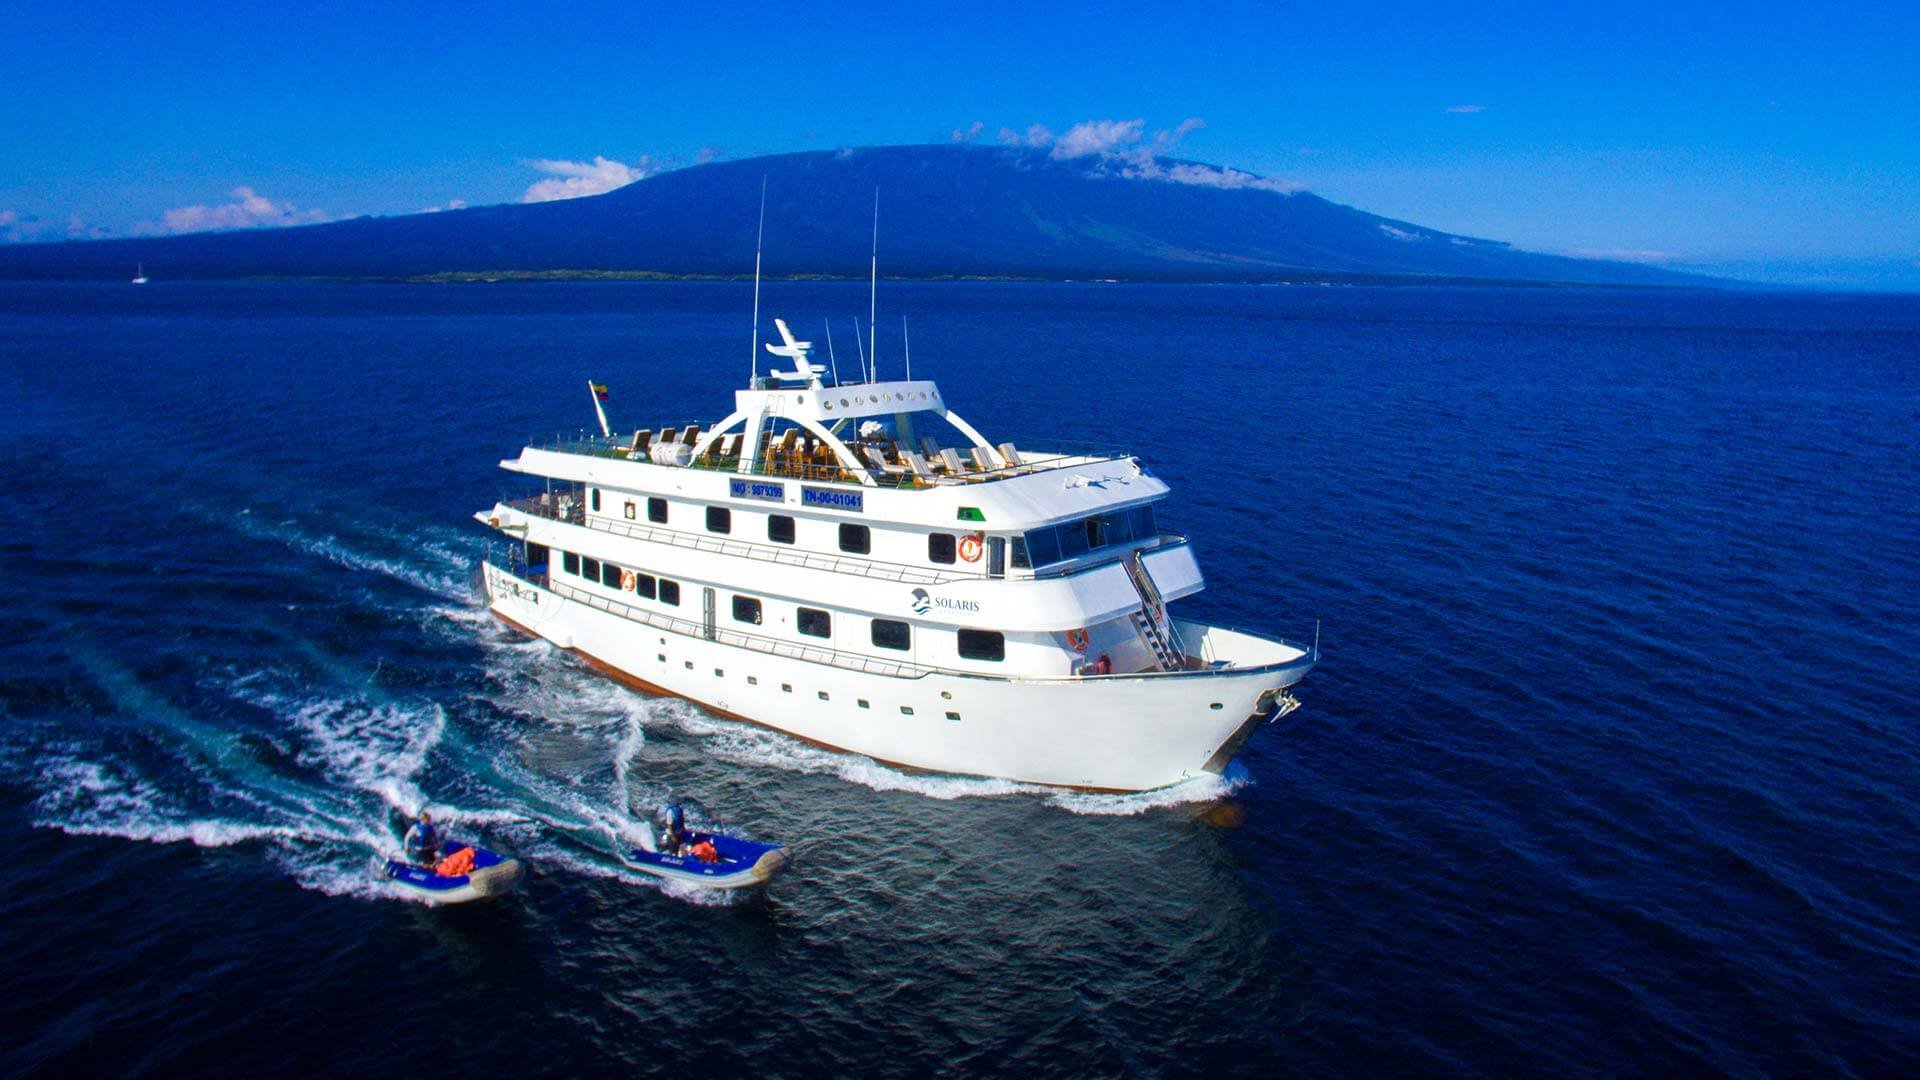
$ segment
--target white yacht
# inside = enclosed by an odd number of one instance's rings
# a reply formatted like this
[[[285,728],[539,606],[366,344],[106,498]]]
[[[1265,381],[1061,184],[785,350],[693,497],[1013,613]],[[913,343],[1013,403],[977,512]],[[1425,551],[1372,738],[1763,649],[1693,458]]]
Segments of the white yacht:
[[[1187,540],[1157,527],[1154,506],[1170,489],[1128,453],[1062,453],[992,443],[953,410],[933,380],[836,383],[778,319],[781,341],[766,350],[794,361],[794,370],[755,376],[722,421],[608,434],[527,446],[502,468],[546,481],[542,494],[501,502],[475,517],[508,538],[483,568],[487,602],[500,619],[577,654],[615,678],[816,743],[914,769],[1105,791],[1145,791],[1221,770],[1260,725],[1298,706],[1288,690],[1317,662],[1316,648],[1172,616],[1169,606],[1202,590],[1203,578]]]

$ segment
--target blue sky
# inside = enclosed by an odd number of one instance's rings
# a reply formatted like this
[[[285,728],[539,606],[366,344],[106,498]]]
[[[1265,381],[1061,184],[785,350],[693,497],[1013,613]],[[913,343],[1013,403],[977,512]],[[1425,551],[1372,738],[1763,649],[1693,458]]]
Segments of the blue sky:
[[[9,5],[0,97],[0,239],[39,239],[411,212],[458,203],[476,205],[582,189],[709,156],[947,140],[979,123],[980,139],[1095,120],[1142,120],[1148,133],[1200,120],[1179,145],[1181,155],[1288,179],[1333,200],[1451,232],[1497,238],[1534,250],[1610,255],[1777,280],[1920,288],[1920,5],[1616,5],[1569,15],[1538,5],[911,5],[841,6],[825,12],[578,2],[554,9],[482,4],[399,10],[383,5],[58,5],[18,0]]]

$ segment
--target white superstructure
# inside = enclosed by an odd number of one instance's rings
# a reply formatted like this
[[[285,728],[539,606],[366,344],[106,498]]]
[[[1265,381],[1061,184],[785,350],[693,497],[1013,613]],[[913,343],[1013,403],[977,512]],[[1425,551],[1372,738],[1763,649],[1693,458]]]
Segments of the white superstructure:
[[[546,481],[546,492],[475,515],[510,539],[507,555],[484,567],[489,606],[504,620],[583,656],[615,677],[824,745],[913,768],[1100,790],[1144,790],[1220,770],[1260,724],[1297,704],[1287,692],[1318,658],[1297,644],[1172,617],[1168,606],[1201,590],[1202,576],[1186,539],[1159,531],[1152,507],[1169,489],[1129,454],[1034,452],[991,442],[952,411],[932,380],[831,385],[778,319],[782,343],[767,350],[795,361],[795,371],[755,378],[723,421],[531,446],[501,467]]]

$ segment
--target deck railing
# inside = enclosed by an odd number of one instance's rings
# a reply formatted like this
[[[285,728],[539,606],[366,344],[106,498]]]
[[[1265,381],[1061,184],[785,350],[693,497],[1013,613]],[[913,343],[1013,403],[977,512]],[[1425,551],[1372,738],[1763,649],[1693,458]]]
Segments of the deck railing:
[[[915,489],[978,483],[1068,468],[1085,468],[1132,459],[1129,452],[1107,449],[1070,453],[1020,453],[1020,464],[984,469],[976,468],[970,458],[970,448],[960,447],[964,467],[958,472],[948,472],[940,462],[929,459],[930,473],[916,473],[903,463],[891,463],[889,468],[847,469],[836,457],[824,462],[763,444],[758,459],[745,474],[815,482],[866,486],[863,478],[870,478],[880,487]],[[558,433],[550,440],[528,440],[528,448],[595,457],[652,463],[646,452],[633,453],[630,441],[583,431],[576,433]],[[708,454],[684,466],[707,471],[739,473],[739,455]],[[859,455],[862,443],[849,443]]]

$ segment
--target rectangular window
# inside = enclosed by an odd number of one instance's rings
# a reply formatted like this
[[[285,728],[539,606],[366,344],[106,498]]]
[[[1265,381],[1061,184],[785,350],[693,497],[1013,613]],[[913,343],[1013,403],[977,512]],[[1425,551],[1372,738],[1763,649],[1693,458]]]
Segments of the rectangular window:
[[[657,585],[655,576],[642,573],[636,573],[634,590],[636,594],[644,598],[653,599],[657,598]]]
[[[590,497],[591,507],[594,512],[599,512],[601,508],[601,491],[597,487],[590,490]]]
[[[792,517],[784,515],[770,515],[767,520],[767,537],[772,542],[791,545],[795,543],[795,523]]]
[[[601,565],[598,559],[587,557],[582,557],[582,576],[596,582],[600,579]]]
[[[1095,515],[1085,519],[1084,524],[1089,550],[1097,550],[1107,545],[1110,541],[1106,520],[1103,516]]]
[[[910,716],[914,714],[914,707],[902,705],[900,709],[901,714]]]
[[[678,606],[680,602],[680,586],[678,582],[667,579],[658,579],[658,600],[666,605]]]
[[[952,534],[934,533],[928,535],[928,557],[931,562],[939,564],[953,564],[956,560],[956,539]]]
[[[842,523],[839,527],[839,549],[845,552],[865,554],[870,553],[870,528],[864,525]]]
[[[732,614],[735,621],[757,625],[762,624],[762,605],[760,599],[736,595],[732,599]]]
[[[1056,529],[1046,528],[1033,531],[1026,534],[1026,546],[1029,552],[1032,567],[1036,568],[1048,566],[1060,561],[1062,557]]]
[[[1032,565],[1030,561],[1027,545],[1024,537],[1017,536],[1010,539],[1011,563],[1014,568],[1025,569],[1030,569]]]
[[[831,618],[829,613],[824,610],[802,607],[798,611],[797,624],[799,632],[804,635],[820,638],[831,638]]]
[[[580,558],[577,553],[564,552],[562,557],[564,573],[577,576],[580,572]]]
[[[621,585],[622,568],[612,563],[603,563],[601,580],[604,585],[618,589]]]
[[[668,509],[666,500],[662,498],[650,497],[647,501],[647,517],[650,522],[663,524],[668,522]]]
[[[862,709],[870,709],[870,702],[866,699],[857,699],[857,706]]]
[[[525,564],[530,572],[538,573],[545,570],[550,560],[550,553],[548,548],[544,545],[528,542],[525,546]]]
[[[1127,513],[1130,519],[1133,539],[1137,541],[1154,539],[1159,535],[1153,507],[1149,504],[1130,509]]]
[[[710,506],[706,508],[706,528],[710,532],[726,534],[731,532],[731,514],[729,509],[724,507]]]
[[[1071,559],[1085,554],[1090,550],[1088,530],[1084,521],[1068,523],[1057,528],[1055,532],[1059,540],[1062,559]]]
[[[1004,637],[1001,632],[963,629],[957,632],[958,654],[965,659],[998,662],[1004,660]]]
[[[910,626],[904,622],[890,620],[874,619],[871,625],[871,638],[873,645],[882,648],[897,650],[908,650],[911,645]]]

